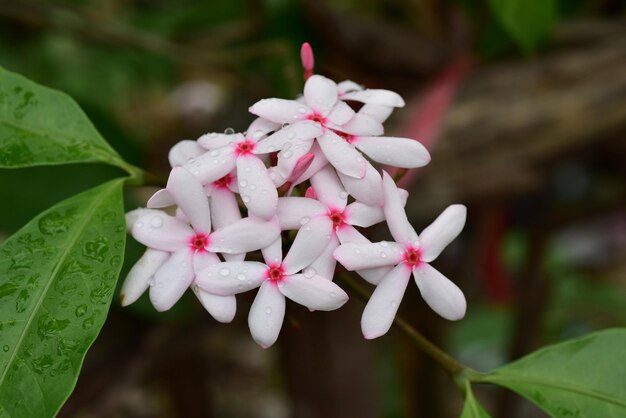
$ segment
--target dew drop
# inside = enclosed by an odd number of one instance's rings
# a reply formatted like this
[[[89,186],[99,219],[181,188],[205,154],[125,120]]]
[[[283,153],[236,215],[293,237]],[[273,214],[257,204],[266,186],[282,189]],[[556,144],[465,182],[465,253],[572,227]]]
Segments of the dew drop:
[[[299,107],[297,111],[299,111],[297,112],[302,114],[306,113],[306,108],[302,107],[300,109]]]
[[[272,308],[268,306],[268,307],[265,308],[265,312],[268,316],[269,315],[272,313]]]
[[[235,132],[236,131],[232,128],[226,128],[224,131],[225,134],[230,135],[234,134]]]
[[[381,241],[383,242],[380,242],[380,246],[386,248],[390,245],[385,241]]]
[[[227,268],[221,268],[219,272],[221,276],[228,276],[230,272],[231,271]]]
[[[380,252],[380,257],[382,258],[386,258],[387,256],[388,255],[384,252]]]
[[[219,151],[217,150],[213,150],[208,154],[212,157],[215,157],[219,155]]]
[[[237,279],[241,281],[244,281],[246,278],[245,274],[241,273],[237,275]]]
[[[249,203],[250,201],[250,197],[248,196],[242,196],[242,199],[244,203]]]
[[[394,300],[393,300],[390,302],[390,306],[394,308],[397,307],[397,302]]]
[[[260,130],[256,130],[252,135],[252,139],[257,140],[259,140],[264,134],[264,132]]]
[[[144,226],[142,222],[138,222],[134,225],[138,228],[142,228]]]
[[[361,252],[361,250],[357,248],[353,251],[357,254],[360,254]]]
[[[304,276],[307,278],[311,278],[315,276],[316,272],[313,268],[309,268],[304,271]]]
[[[3,351],[6,352],[8,352],[10,347],[8,345],[4,345],[3,347]]]
[[[253,184],[251,184],[249,188],[253,191],[256,190],[256,186]]]
[[[305,216],[306,217],[301,218],[300,223],[302,225],[306,225],[310,220],[310,218]]]
[[[152,227],[156,228],[160,228],[163,224],[163,218],[160,216],[155,216],[151,219],[150,223]]]
[[[287,136],[288,139],[293,140],[295,138],[296,134],[296,133],[292,131],[293,132],[289,132]]]
[[[282,158],[287,159],[291,158],[293,154],[291,151],[284,151],[281,155]]]
[[[363,158],[361,157],[357,157],[356,160],[358,163],[363,162]]]
[[[329,295],[332,299],[333,298],[337,295],[333,292],[330,292]]]
[[[239,182],[239,186],[243,188],[245,188],[247,186],[248,182],[246,180],[242,180]]]
[[[199,293],[200,291],[200,289],[198,285],[196,284],[195,283],[192,287],[192,291],[195,293]]]

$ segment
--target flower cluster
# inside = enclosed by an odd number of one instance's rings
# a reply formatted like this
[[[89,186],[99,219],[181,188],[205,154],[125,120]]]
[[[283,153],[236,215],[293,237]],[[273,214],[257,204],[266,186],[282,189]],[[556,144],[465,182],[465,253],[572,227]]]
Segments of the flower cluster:
[[[414,139],[383,136],[383,123],[395,108],[405,106],[402,98],[392,91],[365,88],[351,81],[337,83],[320,75],[312,74],[312,56],[305,45],[302,52],[306,79],[303,95],[295,100],[272,98],[256,102],[249,111],[257,117],[244,133],[209,133],[194,141],[185,140],[175,145],[168,156],[172,168],[166,187],[153,195],[145,207],[127,213],[127,223],[130,234],[148,249],[129,273],[121,292],[122,305],[132,304],[148,289],[151,302],[158,311],[169,310],[189,287],[216,321],[230,322],[236,313],[236,294],[259,288],[247,318],[251,333],[258,345],[268,347],[276,341],[284,320],[286,298],[314,310],[333,311],[347,302],[348,296],[333,280],[337,262],[377,286],[363,313],[361,324],[365,338],[375,338],[386,333],[391,325],[412,273],[426,303],[443,318],[454,320],[464,317],[466,301],[457,286],[428,264],[462,231],[467,211],[463,205],[451,205],[419,235],[408,222],[404,207],[409,193],[399,188],[387,173],[376,168],[371,162],[407,169],[425,166],[430,160],[429,152]],[[357,230],[385,221],[395,241],[372,243]],[[176,208],[174,217],[161,209],[167,207]]]

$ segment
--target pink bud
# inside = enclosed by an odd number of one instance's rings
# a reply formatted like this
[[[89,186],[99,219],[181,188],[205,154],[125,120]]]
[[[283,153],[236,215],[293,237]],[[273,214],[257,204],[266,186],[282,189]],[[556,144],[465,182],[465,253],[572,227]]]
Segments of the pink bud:
[[[306,80],[313,74],[314,64],[314,56],[310,43],[306,42],[302,44],[301,51],[301,60],[304,71],[304,79]]]
[[[305,193],[305,197],[313,199],[317,199],[317,195],[315,190],[312,185],[309,187],[308,187]]]

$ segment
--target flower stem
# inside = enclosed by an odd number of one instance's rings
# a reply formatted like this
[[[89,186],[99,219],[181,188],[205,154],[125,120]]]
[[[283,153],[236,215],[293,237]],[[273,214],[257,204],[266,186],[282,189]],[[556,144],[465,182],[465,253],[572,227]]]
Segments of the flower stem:
[[[421,350],[442,367],[447,374],[454,380],[459,376],[465,372],[473,372],[467,367],[442,350],[426,338],[399,315],[396,315],[393,323],[395,327],[403,331]],[[340,274],[340,279],[354,291],[363,301],[367,301],[372,294],[355,280],[351,275],[345,274]]]

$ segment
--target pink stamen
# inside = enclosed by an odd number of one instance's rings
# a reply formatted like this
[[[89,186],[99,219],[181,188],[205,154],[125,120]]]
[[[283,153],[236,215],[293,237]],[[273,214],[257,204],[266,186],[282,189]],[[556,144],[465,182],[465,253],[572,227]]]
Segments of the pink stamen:
[[[281,264],[273,264],[268,266],[268,269],[266,273],[266,279],[276,283],[279,283],[284,277],[284,270]]]
[[[333,225],[334,229],[338,229],[342,227],[345,222],[345,217],[343,211],[337,210],[338,209],[333,209],[329,211],[327,215],[332,222],[333,222]]]
[[[237,143],[236,145],[235,152],[237,156],[247,155],[251,154],[254,149],[256,145],[256,143],[250,140],[247,139],[245,140]]]
[[[209,244],[210,240],[209,234],[196,234],[190,238],[188,244],[191,249],[195,252],[202,252],[206,251]]]
[[[323,116],[318,113],[313,113],[309,115],[308,115],[306,119],[314,121],[319,123],[323,126],[325,126],[327,121],[327,119]]]
[[[405,248],[404,257],[404,262],[413,268],[419,266],[422,262],[422,250],[419,248],[417,248],[410,246]]]
[[[355,141],[356,137],[352,135],[342,132],[338,131],[334,131],[334,133],[343,138],[347,142],[351,144],[351,143]]]

